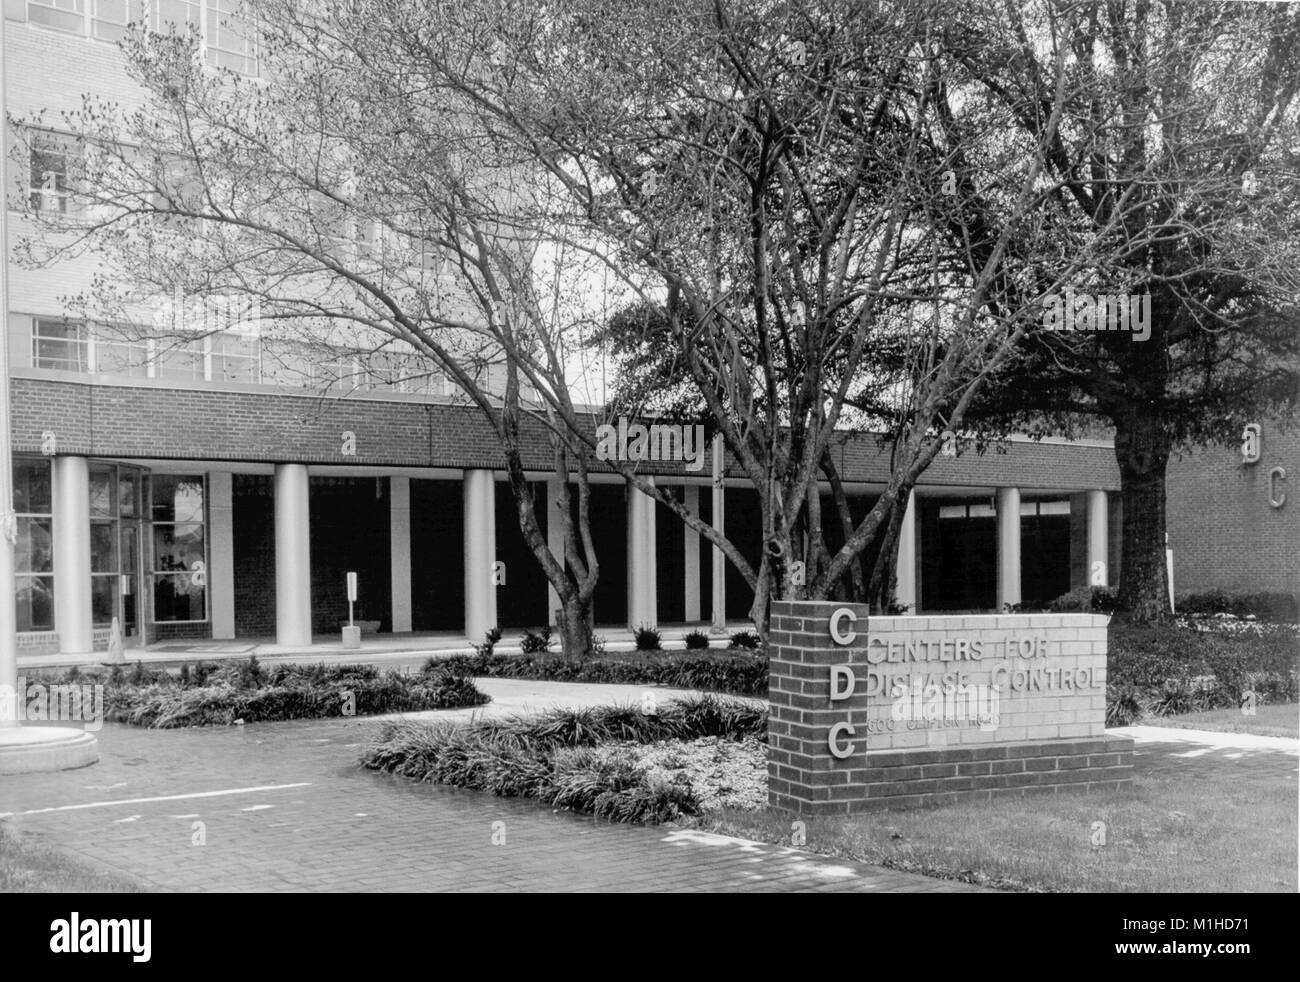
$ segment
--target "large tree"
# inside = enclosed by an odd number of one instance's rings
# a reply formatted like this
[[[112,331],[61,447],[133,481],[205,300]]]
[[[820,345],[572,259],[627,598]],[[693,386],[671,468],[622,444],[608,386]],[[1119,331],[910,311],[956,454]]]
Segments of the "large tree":
[[[1119,572],[1120,602],[1139,621],[1169,616],[1165,570],[1165,474],[1169,456],[1181,447],[1240,436],[1243,421],[1294,407],[1300,354],[1300,143],[1296,97],[1300,87],[1300,5],[1161,2],[1151,0],[1038,1],[983,4],[946,26],[941,43],[960,67],[948,91],[939,93],[960,179],[972,189],[963,199],[968,218],[947,237],[965,249],[970,225],[997,228],[1016,218],[979,190],[983,167],[961,150],[968,132],[990,113],[1007,113],[1011,126],[999,139],[1020,143],[1027,153],[1043,147],[1044,174],[1055,186],[1042,205],[1063,249],[1081,248],[1103,230],[1114,241],[1113,258],[1069,284],[1077,297],[1125,293],[1150,297],[1150,336],[1130,331],[1036,331],[985,392],[969,418],[984,425],[1059,432],[1113,426],[1122,490],[1123,563]],[[1054,259],[1017,246],[1005,261],[1025,289],[1036,293],[1055,270]],[[1067,99],[1058,120],[1055,97],[1060,57],[1067,63]]]
[[[470,101],[481,120],[567,196],[551,219],[552,235],[599,258],[638,298],[653,344],[689,384],[691,402],[710,419],[759,497],[765,545],[757,568],[705,526],[704,535],[724,549],[755,592],[752,619],[763,630],[772,597],[827,596],[894,521],[913,484],[963,418],[984,380],[1005,361],[1036,317],[1041,296],[1105,260],[1112,229],[1095,228],[1075,252],[1062,253],[1057,232],[1038,219],[1054,190],[1042,171],[1055,128],[1051,121],[1031,151],[974,129],[953,147],[933,96],[954,68],[937,43],[951,10],[944,4],[827,2],[753,6],[691,0],[655,0],[632,9],[600,0],[576,0],[539,6],[487,0],[458,7],[454,24],[417,14],[399,0],[378,0],[366,9],[384,28],[370,31],[363,58],[392,66],[419,66],[421,77]],[[892,471],[873,509],[849,527],[840,550],[822,555],[818,481],[831,446],[856,410],[884,429]],[[970,214],[952,170],[959,153],[981,161],[1005,220],[990,234],[969,226],[962,233],[982,248],[937,253],[930,232],[937,224],[964,226]],[[1012,290],[1002,259],[1013,242],[1058,258],[1041,291]],[[1049,121],[1056,120],[1066,96],[1063,51],[1055,65],[1056,93],[1048,93]],[[628,480],[698,524],[670,495],[625,469]],[[793,559],[809,558],[807,582],[800,582]],[[987,127],[1011,125],[993,114]]]
[[[261,79],[205,67],[194,30],[131,31],[122,45],[126,71],[141,85],[141,102],[123,105],[87,94],[82,110],[57,120],[36,117],[19,121],[24,148],[35,162],[58,149],[60,170],[25,201],[40,233],[24,244],[27,261],[45,264],[94,254],[101,268],[85,291],[67,298],[70,310],[99,322],[127,343],[146,335],[181,350],[205,335],[255,320],[278,379],[350,390],[357,372],[369,382],[415,386],[429,374],[442,374],[490,421],[503,453],[524,538],[561,600],[563,650],[572,657],[591,650],[591,602],[600,570],[589,522],[588,445],[595,420],[574,404],[572,344],[582,307],[562,302],[585,261],[555,242],[544,251],[533,216],[544,211],[545,185],[528,180],[450,94],[422,99],[423,82],[367,62],[350,40],[366,32],[356,5],[336,4],[337,18],[306,13],[295,3],[257,3],[258,25],[241,24],[261,59]],[[550,514],[563,527],[564,557],[552,555],[524,467],[526,444],[549,438],[562,501]],[[75,135],[71,143],[44,130],[51,125]]]

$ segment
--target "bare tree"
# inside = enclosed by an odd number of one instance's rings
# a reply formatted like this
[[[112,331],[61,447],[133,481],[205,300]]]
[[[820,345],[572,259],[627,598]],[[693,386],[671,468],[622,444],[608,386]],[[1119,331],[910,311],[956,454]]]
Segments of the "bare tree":
[[[25,151],[36,158],[61,139],[59,172],[25,201],[41,233],[24,244],[26,261],[45,264],[92,253],[103,262],[88,291],[68,299],[70,308],[107,323],[127,342],[149,333],[181,351],[204,334],[256,318],[280,380],[346,389],[349,374],[416,388],[433,373],[444,375],[490,422],[500,442],[524,538],[561,600],[563,652],[573,657],[591,650],[591,601],[600,570],[589,522],[588,448],[594,419],[573,401],[571,334],[581,317],[563,295],[583,262],[555,244],[541,257],[535,215],[547,211],[545,185],[529,180],[452,97],[421,98],[418,79],[406,87],[351,42],[363,32],[354,7],[338,4],[338,19],[311,17],[293,3],[258,3],[259,26],[246,28],[262,53],[263,79],[204,67],[194,33],[132,31],[122,45],[128,72],[143,86],[144,102],[133,109],[87,96],[82,110],[58,120],[20,119]],[[524,446],[540,436],[548,438],[563,493],[551,516],[562,525],[565,556],[552,556],[524,469]],[[193,318],[190,303],[206,312],[236,310],[232,317]],[[53,123],[73,137],[57,137],[44,127]],[[576,509],[570,501],[569,479],[576,480]]]
[[[1011,242],[1047,248],[1052,232],[1037,217],[1055,189],[1044,177],[1043,159],[1065,98],[1064,51],[1048,69],[1058,84],[1046,91],[1046,129],[1036,147],[984,145],[985,131],[950,146],[934,94],[954,68],[936,43],[950,7],[931,3],[752,5],[663,0],[617,14],[598,0],[574,0],[541,8],[491,2],[472,4],[453,17],[401,18],[401,0],[377,0],[383,48],[394,65],[413,65],[472,104],[482,120],[567,194],[567,208],[551,217],[552,234],[597,257],[662,318],[657,338],[759,495],[765,548],[756,568],[728,541],[701,528],[730,558],[756,593],[750,616],[763,631],[772,597],[826,596],[868,549],[877,596],[890,573],[888,535],[912,486],[962,419],[983,381],[1007,359],[1038,314],[1042,294],[1104,259],[1107,229],[1098,229],[1076,254],[1059,255],[1050,281],[1012,294],[1002,261]],[[874,508],[858,523],[837,508],[846,544],[830,556],[822,541],[816,480],[826,471],[837,486],[829,449],[855,414],[886,431],[892,472]],[[982,248],[937,255],[930,237],[935,226],[967,222],[952,162],[961,151],[982,159],[988,183],[1009,216],[990,236],[965,229]],[[673,497],[625,471],[628,480],[697,525]],[[480,70],[475,51],[495,51],[491,73]]]

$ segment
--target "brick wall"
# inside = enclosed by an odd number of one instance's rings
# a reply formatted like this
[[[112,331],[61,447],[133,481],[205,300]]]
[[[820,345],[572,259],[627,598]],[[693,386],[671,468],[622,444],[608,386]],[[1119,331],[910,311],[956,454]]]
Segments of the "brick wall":
[[[261,462],[290,462],[411,467],[505,467],[494,431],[477,407],[364,397],[326,398],[271,389],[246,391],[212,387],[177,387],[163,383],[103,384],[84,378],[17,375],[13,378],[13,442],[16,451],[40,452],[44,431],[55,433],[58,452],[101,456]],[[1117,486],[1112,452],[1104,447],[1013,442],[1004,453],[966,454],[926,472],[927,484],[1042,486],[1081,490]],[[888,475],[888,457],[871,434],[845,437],[851,452],[840,465],[843,478],[851,482],[880,481]],[[521,422],[525,468],[549,471],[553,465],[547,428],[527,415]],[[645,474],[680,475],[687,473],[682,462],[644,461],[639,469]],[[355,454],[344,455],[344,432],[353,433]],[[608,465],[592,459],[592,471],[610,471]],[[740,468],[733,464],[730,473],[741,476]]]
[[[1300,587],[1300,432],[1285,434],[1272,425],[1263,426],[1260,460],[1252,465],[1242,463],[1239,445],[1204,447],[1170,463],[1168,472],[1167,527],[1174,554],[1174,582],[1176,594],[1214,589],[1238,592],[1272,591],[1297,593]],[[1285,468],[1287,480],[1277,482],[1277,489],[1288,495],[1282,508],[1269,506],[1269,473],[1276,465]]]
[[[1066,788],[1118,787],[1131,780],[1131,743],[1104,734],[1107,617],[1078,614],[870,618],[866,606],[801,600],[774,603],[770,660],[769,793],[771,804],[803,812],[848,811]],[[840,645],[831,636],[832,613],[845,608],[857,618],[839,622],[857,635]]]

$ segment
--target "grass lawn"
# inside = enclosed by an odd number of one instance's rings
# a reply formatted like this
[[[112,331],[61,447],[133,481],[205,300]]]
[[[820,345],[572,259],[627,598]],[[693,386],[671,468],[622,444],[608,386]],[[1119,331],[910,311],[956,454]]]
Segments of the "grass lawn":
[[[1006,889],[1063,892],[1297,892],[1297,817],[1295,780],[1227,768],[1205,768],[1191,781],[1175,770],[1136,776],[1133,790],[1123,793],[1051,795],[841,818],[807,818],[805,847],[818,853]],[[775,812],[727,810],[696,820],[695,827],[775,843],[791,844],[791,816]],[[1094,822],[1105,822],[1105,846],[1094,847],[1090,841]]]
[[[1280,737],[1300,738],[1300,703],[1258,705],[1254,716],[1245,715],[1239,709],[1227,708],[1180,715],[1144,718],[1139,721],[1139,725],[1190,729]]]
[[[97,871],[0,824],[0,892],[98,893],[143,892],[142,888],[127,880]]]

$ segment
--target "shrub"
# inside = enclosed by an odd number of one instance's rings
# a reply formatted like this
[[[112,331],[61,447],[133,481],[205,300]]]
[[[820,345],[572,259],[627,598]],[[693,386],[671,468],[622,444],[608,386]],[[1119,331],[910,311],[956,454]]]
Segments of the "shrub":
[[[194,666],[193,681],[195,685],[205,685],[213,667],[202,661],[200,661]]]
[[[550,651],[552,640],[552,630],[550,626],[545,626],[537,631],[525,630],[521,644],[521,651],[526,654],[545,653]]]
[[[1296,631],[1279,626],[1255,635],[1234,635],[1167,627],[1158,629],[1112,626],[1109,639],[1107,720],[1122,718],[1131,723],[1144,712],[1160,716],[1209,709],[1239,707],[1245,692],[1254,692],[1261,703],[1291,702],[1300,697],[1300,673]]]
[[[137,685],[145,685],[149,679],[149,676],[143,665],[142,660],[138,660],[129,677],[130,684]]]
[[[239,666],[237,673],[237,684],[242,688],[256,688],[262,684],[263,678],[263,671],[254,653],[249,658],[247,662]]]
[[[503,633],[500,626],[495,626],[485,633],[485,640],[483,644],[471,644],[471,647],[478,653],[484,655],[492,655],[496,644],[501,640]]]
[[[642,625],[634,629],[635,647],[637,651],[657,651],[662,649],[662,639],[659,631],[646,625]]]
[[[181,686],[188,686],[191,682],[191,668],[189,662],[182,662],[178,675],[178,679]]]
[[[1295,623],[1300,620],[1300,599],[1296,595],[1280,592],[1232,593],[1220,590],[1197,592],[1176,597],[1175,608],[1179,613],[1191,616],[1204,616],[1222,614],[1243,618],[1253,617],[1265,621],[1281,623]]]
[[[688,780],[653,781],[629,754],[603,751],[596,745],[612,741],[647,743],[669,738],[686,740],[709,736],[739,739],[766,733],[766,712],[732,700],[705,697],[672,703],[651,717],[630,706],[607,706],[573,710],[554,710],[534,718],[480,721],[466,726],[401,722],[386,725],[377,742],[364,752],[362,765],[413,779],[487,791],[504,796],[532,797],[549,805],[622,821],[660,822],[699,812],[699,804]]]
[[[110,670],[108,678],[108,685],[113,686],[123,685],[125,681],[125,677],[121,664],[114,664]]]
[[[1111,588],[1096,586],[1086,586],[1073,589],[1048,603],[1048,610],[1052,612],[1074,612],[1112,614],[1118,610],[1118,592]]]
[[[710,648],[710,640],[707,634],[698,630],[693,630],[686,634],[684,640],[686,650],[706,650]]]
[[[748,631],[739,631],[734,633],[730,637],[729,648],[734,649],[740,649],[753,650],[758,648],[761,644],[761,639],[756,633]]]
[[[1120,727],[1130,725],[1136,722],[1143,716],[1144,712],[1140,697],[1140,690],[1132,685],[1118,685],[1107,683],[1107,700],[1105,714],[1105,725],[1109,727]]]
[[[153,683],[141,687],[124,685],[110,689],[105,698],[105,719],[158,728],[231,723],[238,718],[247,722],[342,716],[347,692],[353,696],[357,715],[425,710],[479,705],[488,701],[467,676],[445,668],[410,676],[394,671],[383,675],[373,666],[314,666],[278,666],[256,686],[240,686],[240,678],[250,678],[245,666],[214,673],[210,684],[183,686]]]

